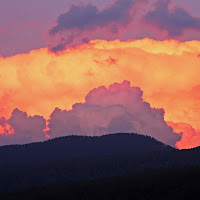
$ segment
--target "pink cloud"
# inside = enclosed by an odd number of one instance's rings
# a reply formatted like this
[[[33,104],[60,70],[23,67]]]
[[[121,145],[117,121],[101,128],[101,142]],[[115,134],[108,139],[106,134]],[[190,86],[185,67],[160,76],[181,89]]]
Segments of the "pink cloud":
[[[128,132],[133,132],[151,136],[164,143],[174,146],[180,138],[178,134],[173,132],[172,128],[165,123],[164,118],[164,109],[159,109],[151,108],[150,104],[142,100],[143,92],[139,88],[130,86],[130,82],[124,80],[123,84],[115,83],[108,88],[102,86],[91,91],[86,97],[85,103],[79,103],[74,105],[72,110],[63,110],[56,108],[50,117],[48,126],[49,130],[47,133],[51,138],[68,135],[80,135],[97,136],[111,133]]]

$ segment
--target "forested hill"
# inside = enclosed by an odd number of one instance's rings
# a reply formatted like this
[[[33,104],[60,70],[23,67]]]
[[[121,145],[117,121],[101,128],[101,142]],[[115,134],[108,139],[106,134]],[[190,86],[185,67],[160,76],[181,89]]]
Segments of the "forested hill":
[[[178,150],[163,144],[150,137],[134,134],[128,134],[122,133],[97,137],[71,136],[54,139],[45,142],[23,145],[16,145],[1,147],[0,150],[0,192],[1,193],[38,186],[60,183],[74,182],[107,177],[128,175],[133,173],[136,174],[141,172],[164,168],[177,168],[200,165],[200,148],[188,150]]]
[[[70,136],[58,138],[42,142],[23,145],[15,145],[0,147],[0,162],[1,166],[5,164],[25,164],[42,163],[60,161],[66,160],[74,158],[93,156],[116,155],[125,155],[130,154],[136,152],[145,152],[162,151],[173,150],[173,148],[162,143],[150,137],[142,135],[134,134],[118,133],[120,134],[115,134],[107,135],[99,137],[75,136]]]

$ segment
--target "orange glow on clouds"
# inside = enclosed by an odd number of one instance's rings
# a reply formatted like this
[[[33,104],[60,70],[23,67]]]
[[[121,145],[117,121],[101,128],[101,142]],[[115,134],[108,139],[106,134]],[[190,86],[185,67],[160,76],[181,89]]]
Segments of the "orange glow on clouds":
[[[0,134],[3,134],[10,135],[14,134],[14,130],[10,125],[6,123],[4,126],[0,126]]]
[[[0,94],[0,108],[1,116],[9,118],[12,112],[16,108],[25,111],[30,115],[42,115],[47,119],[56,106],[62,109],[70,109],[74,103],[80,102],[84,102],[84,98],[90,90],[101,85],[105,85],[106,87],[115,82],[131,81],[131,85],[140,87],[144,92],[144,100],[150,103],[152,107],[160,108],[164,108],[165,112],[165,120],[175,122],[170,124],[176,132],[183,132],[189,130],[175,124],[180,122],[189,124],[194,130],[194,134],[188,134],[189,139],[177,143],[178,148],[187,148],[200,145],[200,140],[193,141],[197,136],[200,129],[200,123],[199,119],[200,113],[200,59],[198,56],[200,52],[200,41],[194,41],[182,43],[174,40],[166,41],[156,41],[149,39],[130,41],[129,42],[111,41],[112,42],[97,40],[72,49],[68,49],[61,53],[56,55],[48,51],[48,49],[41,49],[32,51],[28,54],[22,54],[6,58],[0,58],[0,83],[1,87]]]

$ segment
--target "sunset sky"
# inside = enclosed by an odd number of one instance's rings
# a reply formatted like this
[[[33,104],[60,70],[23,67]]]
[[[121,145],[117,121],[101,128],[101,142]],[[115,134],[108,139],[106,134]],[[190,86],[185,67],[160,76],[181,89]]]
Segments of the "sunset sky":
[[[133,132],[151,136],[164,143],[182,149],[200,146],[200,28],[200,0],[194,0],[83,0],[20,0],[16,1],[8,0],[1,0],[0,13],[0,82],[1,86],[0,97],[0,145],[11,144],[21,144],[44,140],[51,138],[68,135],[84,135],[97,136],[111,133],[126,132]]]

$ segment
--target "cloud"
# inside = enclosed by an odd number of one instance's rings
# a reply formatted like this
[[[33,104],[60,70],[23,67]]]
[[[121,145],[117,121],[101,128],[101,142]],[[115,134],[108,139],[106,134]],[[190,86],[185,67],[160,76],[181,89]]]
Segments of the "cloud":
[[[175,146],[176,142],[180,140],[180,136],[173,132],[172,128],[168,126],[164,120],[164,109],[159,109],[151,108],[149,103],[143,101],[142,97],[143,93],[139,88],[130,86],[130,82],[124,81],[122,84],[114,83],[107,88],[103,86],[90,91],[85,100],[85,103],[81,103],[75,104],[71,110],[63,110],[56,108],[49,118],[48,125],[49,131],[47,132],[50,137],[56,137],[68,135],[82,135],[97,136],[111,133],[128,132],[133,132],[151,136],[164,143]]]
[[[148,37],[155,38],[160,40],[173,38],[181,40],[191,36],[185,35],[185,31],[193,31],[200,32],[200,18],[194,17],[185,9],[176,5],[172,5],[171,0],[162,0],[164,1],[156,0],[151,1],[143,0],[117,0],[112,4],[102,10],[92,4],[82,5],[84,4],[72,5],[70,9],[65,13],[60,15],[57,20],[55,26],[51,28],[49,32],[51,39],[50,50],[54,52],[58,52],[72,46],[76,46],[80,44],[87,43],[91,40],[100,39],[112,40],[116,38],[122,40],[143,38]]]
[[[3,117],[0,118],[0,145],[23,144],[34,142],[43,141],[47,139],[46,134],[51,138],[70,135],[77,135],[98,136],[115,133],[136,133],[148,135],[168,145],[175,146],[176,142],[180,140],[180,135],[174,132],[172,128],[164,121],[164,110],[162,109],[151,108],[150,104],[143,100],[143,93],[139,87],[131,87],[129,81],[124,81],[121,83],[114,83],[107,88],[103,86],[94,89],[89,92],[85,98],[85,103],[77,103],[73,105],[72,109],[68,110],[63,110],[56,108],[52,113],[47,123],[45,119],[41,116],[28,116],[26,112],[23,112],[16,108],[12,113],[12,116],[7,120]]]
[[[170,38],[175,37],[182,36],[184,32],[185,31],[189,29],[200,31],[200,18],[194,17],[187,11],[183,8],[179,7],[175,7],[171,9],[170,10],[170,6],[171,0],[157,0],[155,4],[154,5],[154,9],[146,14],[143,19],[144,21],[147,25],[151,25],[156,28],[157,28],[162,31],[166,31],[168,35]]]
[[[57,25],[50,30],[50,34],[53,35],[59,32],[76,28],[80,30],[86,30],[94,28],[97,26],[103,27],[113,22],[118,22],[124,24],[128,24],[130,21],[130,17],[128,13],[129,10],[132,3],[132,0],[123,0],[125,1],[118,0],[114,5],[102,11],[99,11],[97,7],[90,4],[86,6],[81,6],[83,5],[77,6],[73,5],[67,13],[60,15],[57,21]]]
[[[80,42],[84,43],[84,41],[89,41],[89,39],[85,40],[84,31],[88,32],[87,33],[86,37],[90,37],[91,32],[95,31],[98,28],[106,28],[106,33],[104,30],[104,38],[106,38],[106,35],[114,34],[115,35],[118,33],[121,26],[126,27],[130,23],[133,16],[133,12],[131,13],[132,8],[134,7],[136,8],[138,4],[140,5],[147,0],[116,0],[113,4],[106,8],[102,10],[100,10],[95,6],[91,4],[85,5],[72,5],[70,9],[65,13],[60,15],[57,20],[56,25],[49,31],[50,35],[55,36],[56,34],[65,32],[67,35],[67,37],[61,37],[59,43],[51,48],[52,51],[56,52],[63,49],[68,45],[70,45],[76,38],[76,41],[79,36],[82,37]]]
[[[7,119],[11,118],[12,113],[15,108],[26,112],[28,116],[41,115],[47,120],[56,106],[63,110],[71,110],[74,104],[80,102],[84,102],[85,96],[93,89],[103,85],[107,88],[111,84],[115,82],[121,83],[125,80],[129,80],[135,86],[140,87],[144,92],[143,96],[144,100],[150,103],[151,107],[162,108],[165,110],[165,121],[182,122],[190,124],[196,131],[200,130],[200,121],[198,120],[200,113],[200,81],[199,77],[200,71],[200,60],[198,56],[200,52],[200,41],[182,42],[173,40],[159,41],[148,39],[123,42],[117,40],[113,41],[98,40],[92,41],[79,47],[68,49],[60,54],[54,54],[49,52],[47,48],[32,51],[27,54],[22,54],[7,58],[0,58],[1,67],[0,72],[4,76],[0,76],[0,83],[1,87],[0,94],[0,114]],[[112,127],[112,122],[109,129],[115,131]],[[129,123],[125,126],[130,127]],[[187,146],[189,146],[189,140]]]
[[[31,117],[26,115],[28,114],[17,109],[16,108],[13,112],[11,117],[7,120],[6,119],[2,117],[0,120],[1,133],[0,134],[0,145],[20,144],[24,144],[33,142],[44,141],[45,139],[45,135],[43,130],[46,128],[46,121],[43,117],[39,116],[35,116]]]
[[[181,140],[177,142],[176,146],[180,149],[184,149],[185,148],[189,149],[191,148],[198,147],[200,143],[200,131],[196,131],[190,124],[185,123],[181,123],[167,122],[168,125],[172,127],[173,127],[174,132],[179,133],[181,137]]]

